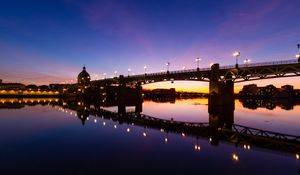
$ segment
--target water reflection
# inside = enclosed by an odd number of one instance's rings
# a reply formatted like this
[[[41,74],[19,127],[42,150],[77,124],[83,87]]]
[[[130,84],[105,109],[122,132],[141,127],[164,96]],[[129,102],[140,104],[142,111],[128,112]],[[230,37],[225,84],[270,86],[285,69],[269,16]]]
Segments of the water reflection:
[[[243,105],[243,107],[251,109],[264,108],[271,110],[274,110],[277,106],[281,108],[282,109],[286,110],[290,110],[294,109],[294,106],[299,105],[300,105],[300,100],[298,99],[277,99],[273,100],[267,99],[240,99],[240,101]]]
[[[78,118],[83,125],[93,117],[93,122],[98,123],[100,117],[103,126],[107,125],[105,120],[111,120],[120,124],[127,124],[126,132],[131,132],[130,125],[135,125],[143,128],[142,137],[148,137],[147,130],[149,128],[158,130],[164,134],[163,143],[169,143],[168,133],[176,133],[184,137],[192,137],[196,139],[196,143],[194,146],[194,151],[200,151],[201,147],[198,143],[199,138],[205,139],[212,145],[219,145],[220,140],[233,144],[236,148],[240,146],[249,151],[253,147],[262,148],[282,152],[290,153],[296,155],[296,159],[299,159],[300,145],[300,137],[295,135],[275,132],[255,128],[234,123],[234,104],[223,106],[210,105],[208,99],[200,99],[197,103],[193,102],[192,104],[197,106],[203,104],[208,107],[208,122],[199,122],[179,121],[172,118],[168,119],[150,116],[143,113],[143,101],[131,101],[125,104],[114,102],[105,103],[98,101],[67,99],[57,99],[53,98],[41,99],[15,99],[0,99],[0,109],[19,109],[26,106],[43,105],[49,105],[62,112]],[[255,109],[258,107],[263,108],[270,109],[270,106],[279,106],[284,109],[292,109],[291,107],[298,103],[284,103],[291,106],[282,107],[283,103],[258,100],[241,100],[242,105],[248,108]],[[235,150],[232,157],[236,161],[240,160],[238,154]],[[114,111],[108,110],[110,106],[117,106],[117,110]],[[134,110],[126,110],[126,106],[134,106]],[[169,102],[173,105],[175,100],[171,99]],[[113,126],[116,130],[119,126],[115,124]],[[162,102],[167,103],[166,99]],[[208,104],[202,103],[206,101]]]

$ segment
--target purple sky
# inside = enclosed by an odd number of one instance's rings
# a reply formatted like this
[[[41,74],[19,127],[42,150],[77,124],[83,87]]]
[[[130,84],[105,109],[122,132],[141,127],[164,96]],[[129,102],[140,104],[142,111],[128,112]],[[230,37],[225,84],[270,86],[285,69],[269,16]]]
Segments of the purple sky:
[[[255,62],[293,59],[298,52],[296,44],[300,42],[300,0],[222,0],[218,1],[200,0],[118,0],[89,0],[85,1],[73,0],[45,0],[41,1],[27,0],[11,0],[1,2],[0,11],[0,78],[7,82],[15,82],[45,84],[74,80],[84,64],[93,78],[97,74],[99,79],[105,72],[109,76],[113,75],[115,70],[120,74],[127,74],[127,69],[131,68],[133,73],[143,73],[143,66],[148,65],[148,72],[156,72],[166,69],[165,63],[169,60],[171,70],[196,67],[195,57],[201,57],[200,67],[208,67],[210,63],[217,62],[223,65],[235,64],[235,60],[232,56],[232,52],[238,49],[241,53],[240,63],[247,58]],[[289,83],[299,86],[298,79],[292,78],[273,81],[280,84]]]

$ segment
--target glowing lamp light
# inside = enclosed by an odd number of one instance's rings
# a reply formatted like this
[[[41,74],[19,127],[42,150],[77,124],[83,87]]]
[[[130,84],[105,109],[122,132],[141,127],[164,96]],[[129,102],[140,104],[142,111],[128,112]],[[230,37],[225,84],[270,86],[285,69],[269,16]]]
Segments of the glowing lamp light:
[[[244,62],[244,64],[248,64],[252,61],[249,59],[245,59]]]
[[[239,159],[238,155],[235,153],[232,155],[233,160],[238,161]]]
[[[128,129],[125,131],[130,132],[130,128],[126,128]]]
[[[146,132],[143,132],[143,136],[146,137],[147,136]]]
[[[299,60],[300,57],[300,53],[295,55],[297,59],[298,58]]]
[[[101,123],[103,124],[104,127],[106,124],[106,122]]]
[[[186,136],[185,133],[180,134],[184,137]]]
[[[199,147],[201,146],[196,144],[194,147],[195,151],[200,151],[201,148]]]
[[[166,143],[168,143],[168,138],[165,138],[164,141]]]
[[[240,56],[240,52],[239,51],[235,51],[234,53],[233,51],[233,56],[236,57]]]
[[[299,160],[300,158],[299,154],[296,154],[296,159]]]
[[[117,127],[117,125],[114,125],[115,130]]]
[[[250,145],[243,145],[243,148],[249,150],[250,150],[251,146],[250,148]]]

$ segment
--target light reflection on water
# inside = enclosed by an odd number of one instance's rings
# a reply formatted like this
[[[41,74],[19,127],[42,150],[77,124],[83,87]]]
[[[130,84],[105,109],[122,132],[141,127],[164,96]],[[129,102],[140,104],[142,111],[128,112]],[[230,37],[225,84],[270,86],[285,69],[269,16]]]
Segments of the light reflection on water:
[[[210,142],[210,138],[192,137],[185,133],[175,134],[162,129],[158,130],[130,123],[122,123],[103,118],[89,115],[83,127],[76,111],[58,106],[46,105],[26,106],[25,108],[9,110],[5,109],[0,109],[0,161],[3,174],[11,174],[24,172],[50,174],[64,173],[79,174],[92,174],[113,171],[128,174],[161,174],[166,171],[170,173],[181,174],[189,173],[220,174],[225,172],[235,174],[297,174],[299,170],[299,161],[297,161],[297,154],[289,154],[271,151],[249,145],[235,145],[222,141],[215,147]],[[300,118],[296,115],[300,107],[295,105],[293,110],[288,111],[277,107],[273,110],[269,110],[262,108],[255,110],[244,108],[240,102],[236,100],[234,123],[264,129],[291,134],[299,135]],[[143,105],[143,113],[152,116],[169,120],[172,118],[176,121],[209,122],[208,115],[207,99],[189,99],[185,100],[178,100],[174,103],[159,103],[146,100]],[[12,170],[12,167],[20,167],[16,170]],[[116,110],[114,107],[109,110]]]

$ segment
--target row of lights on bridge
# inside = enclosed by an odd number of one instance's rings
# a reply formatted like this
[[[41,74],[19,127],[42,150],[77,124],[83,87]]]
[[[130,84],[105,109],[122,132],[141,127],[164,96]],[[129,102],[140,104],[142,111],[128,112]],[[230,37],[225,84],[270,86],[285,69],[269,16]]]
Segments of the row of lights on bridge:
[[[240,51],[236,51],[232,53],[232,55],[236,60],[236,67],[238,67],[238,58],[240,57],[241,53]],[[201,69],[200,68],[200,62],[202,59],[198,57],[195,60],[197,64],[197,70]],[[243,60],[243,63],[246,64],[246,65],[251,63],[251,59],[245,58],[247,59]],[[135,75],[135,73],[132,73],[132,69],[130,68],[127,69],[128,76],[133,75]],[[68,80],[64,82],[60,82],[63,84],[73,83],[76,82],[72,80]],[[166,62],[165,64],[167,69],[167,72],[169,72],[170,64],[171,64],[170,62]],[[147,73],[148,66],[146,65],[144,65],[144,73],[147,74],[148,72]],[[113,77],[117,77],[118,75],[118,71],[114,71],[114,73]],[[300,51],[299,53],[295,55],[297,59],[300,59]],[[107,73],[103,73],[103,78],[106,79],[107,77]],[[94,75],[96,81],[99,78],[97,74]],[[297,48],[300,50],[300,44],[297,44]],[[183,65],[182,70],[185,70],[186,68],[186,66],[184,66]],[[210,66],[211,66],[215,63],[210,63],[209,67]],[[161,72],[166,72],[166,70],[161,70]]]

